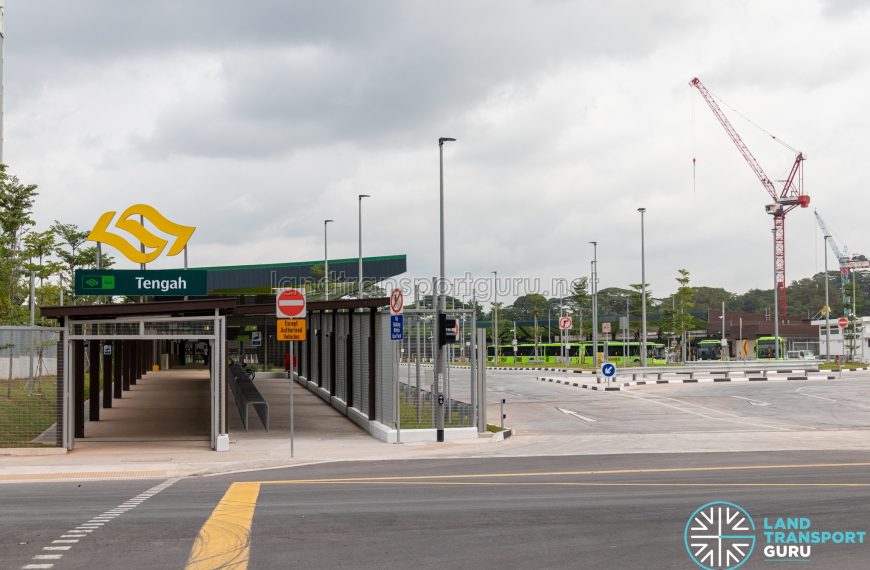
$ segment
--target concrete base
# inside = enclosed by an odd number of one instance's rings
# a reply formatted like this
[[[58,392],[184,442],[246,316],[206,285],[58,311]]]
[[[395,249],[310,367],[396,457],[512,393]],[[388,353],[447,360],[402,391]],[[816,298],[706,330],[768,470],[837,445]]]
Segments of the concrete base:
[[[399,438],[402,443],[434,442],[436,439],[437,433],[434,428],[400,430],[399,434],[396,430],[376,421],[370,422],[370,432],[372,436],[381,441],[388,443],[398,443]],[[445,441],[457,441],[461,440],[478,439],[478,434],[477,429],[473,427],[465,428],[446,428],[444,431],[444,437]]]
[[[229,451],[230,447],[230,442],[228,434],[220,434],[217,438],[215,451],[222,452]]]

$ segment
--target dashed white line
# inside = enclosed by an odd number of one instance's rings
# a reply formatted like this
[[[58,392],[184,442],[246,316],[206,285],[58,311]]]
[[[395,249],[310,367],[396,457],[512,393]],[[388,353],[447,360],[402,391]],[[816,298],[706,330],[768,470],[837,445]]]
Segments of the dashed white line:
[[[101,528],[106,524],[127,511],[131,510],[156,494],[164,490],[179,480],[179,478],[167,480],[132,499],[126,501],[120,505],[110,510],[100,514],[73,529],[69,530],[58,539],[52,541],[52,546],[44,546],[41,550],[51,552],[64,552],[70,550],[73,544],[77,544],[82,538],[87,538],[89,533]],[[38,561],[51,560],[61,560],[64,554],[37,554],[31,559],[37,563],[32,562],[23,566],[22,570],[50,569],[54,567],[54,563],[42,563]]]

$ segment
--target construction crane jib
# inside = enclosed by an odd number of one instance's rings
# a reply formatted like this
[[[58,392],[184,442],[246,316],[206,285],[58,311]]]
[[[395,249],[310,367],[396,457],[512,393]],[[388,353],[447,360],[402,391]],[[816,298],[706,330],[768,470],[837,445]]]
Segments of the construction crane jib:
[[[772,203],[765,206],[765,211],[773,216],[774,228],[774,248],[775,278],[778,296],[780,318],[785,318],[787,306],[786,297],[785,257],[785,215],[796,207],[807,208],[810,202],[810,197],[803,193],[803,185],[802,164],[805,159],[804,153],[798,152],[787,178],[779,190],[752,154],[711,94],[696,76],[690,81],[690,85],[698,90],[743,157],[760,181],[772,199]]]

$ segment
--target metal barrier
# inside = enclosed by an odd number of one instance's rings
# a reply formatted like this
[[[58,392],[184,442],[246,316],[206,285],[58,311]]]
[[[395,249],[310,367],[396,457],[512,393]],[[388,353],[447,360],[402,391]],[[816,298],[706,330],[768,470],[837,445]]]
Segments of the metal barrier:
[[[243,368],[239,364],[235,363],[230,366],[230,373],[228,376],[229,386],[231,390],[244,426],[245,430],[248,431],[248,410],[252,405],[267,431],[269,431],[269,405],[263,397]]]
[[[726,378],[736,373],[744,374],[749,373],[756,373],[765,376],[770,373],[799,372],[819,372],[820,360],[780,360],[778,361],[755,361],[695,362],[688,365],[677,366],[634,367],[617,369],[616,377],[631,376],[633,382],[639,376],[655,376],[659,380],[666,374],[679,374],[688,375],[690,379],[694,379],[696,374],[724,374]]]

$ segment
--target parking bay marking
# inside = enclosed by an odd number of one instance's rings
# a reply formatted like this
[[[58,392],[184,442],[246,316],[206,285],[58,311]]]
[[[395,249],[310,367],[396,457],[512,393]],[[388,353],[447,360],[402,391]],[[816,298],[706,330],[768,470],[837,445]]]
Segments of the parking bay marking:
[[[783,425],[777,425],[747,421],[744,421],[741,416],[695,404],[677,399],[664,397],[658,398],[645,397],[623,392],[610,392],[617,395],[656,404],[678,410],[682,412],[702,417],[706,419],[723,421],[733,423],[774,429],[782,431],[790,431],[795,428]],[[674,405],[661,401],[662,399],[669,400],[690,406],[693,406],[730,417],[718,417],[712,416],[683,407]],[[806,427],[802,429],[812,429],[814,428]]]
[[[582,415],[574,411],[556,407],[558,411],[564,414],[573,416],[577,418],[590,423],[592,422],[596,422],[597,420]]]
[[[771,406],[772,404],[762,401],[746,397],[738,396],[731,396],[734,398],[741,399],[747,401],[750,405],[757,406],[765,407],[767,406]]]

